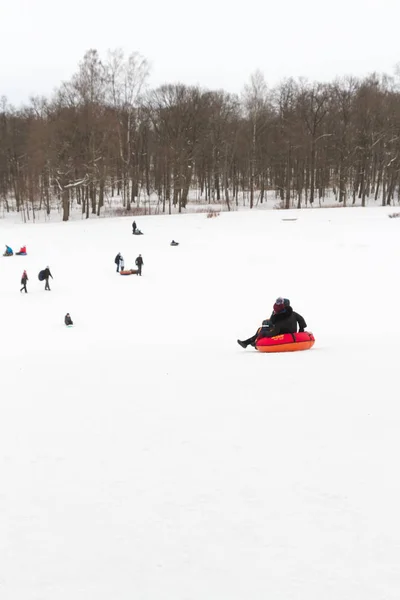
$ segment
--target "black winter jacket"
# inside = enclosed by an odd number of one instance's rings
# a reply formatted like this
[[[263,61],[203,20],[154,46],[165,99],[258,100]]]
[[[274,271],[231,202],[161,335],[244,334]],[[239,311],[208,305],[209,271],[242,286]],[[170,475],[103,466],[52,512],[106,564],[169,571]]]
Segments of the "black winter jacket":
[[[138,256],[140,257],[137,257],[135,261],[135,265],[138,266],[138,267],[143,265],[144,263],[142,257]]]
[[[301,315],[297,313],[289,306],[286,310],[280,313],[273,313],[269,320],[269,325],[265,326],[263,321],[263,326],[258,334],[258,338],[265,337],[272,337],[287,333],[297,333],[297,325],[299,325],[299,331],[303,331],[307,326],[305,320]]]
[[[27,275],[23,275],[21,279],[21,284],[24,285],[26,284],[28,280],[28,276]]]
[[[53,278],[52,274],[51,273],[49,268],[46,268],[43,272],[45,280],[46,279],[50,278],[49,277]]]
[[[65,325],[73,325],[73,323],[71,317],[68,315],[66,315],[65,318]]]

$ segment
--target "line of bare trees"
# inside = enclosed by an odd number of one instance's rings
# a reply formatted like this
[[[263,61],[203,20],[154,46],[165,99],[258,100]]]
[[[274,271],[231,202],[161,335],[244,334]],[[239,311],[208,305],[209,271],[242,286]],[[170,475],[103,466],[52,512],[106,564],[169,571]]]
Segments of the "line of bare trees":
[[[71,206],[79,206],[84,215],[100,214],[107,197],[119,198],[126,212],[138,208],[141,202],[152,198],[161,212],[185,209],[194,190],[206,201],[224,204],[229,210],[245,198],[251,208],[267,200],[267,192],[273,191],[282,208],[300,207],[323,202],[328,196],[344,206],[359,201],[363,207],[370,197],[384,205],[398,201],[400,180],[400,91],[396,78],[373,75],[361,80],[349,77],[327,84],[287,79],[272,90],[268,89],[261,73],[254,73],[241,96],[177,84],[164,85],[154,90],[147,90],[148,64],[137,52],[126,58],[120,50],[112,51],[102,62],[96,50],[89,50],[70,81],[63,83],[51,99],[32,98],[28,106],[18,109],[9,106],[4,96],[0,103],[0,199],[6,210],[50,210],[57,203],[62,207],[63,219],[69,220]]]

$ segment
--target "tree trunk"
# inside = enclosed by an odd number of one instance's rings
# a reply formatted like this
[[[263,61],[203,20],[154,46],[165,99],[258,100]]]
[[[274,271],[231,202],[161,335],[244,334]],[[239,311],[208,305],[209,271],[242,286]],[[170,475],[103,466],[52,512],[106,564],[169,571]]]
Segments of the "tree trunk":
[[[70,209],[69,190],[67,189],[63,189],[62,191],[62,195],[63,215],[63,221],[68,221],[69,219],[70,213]]]

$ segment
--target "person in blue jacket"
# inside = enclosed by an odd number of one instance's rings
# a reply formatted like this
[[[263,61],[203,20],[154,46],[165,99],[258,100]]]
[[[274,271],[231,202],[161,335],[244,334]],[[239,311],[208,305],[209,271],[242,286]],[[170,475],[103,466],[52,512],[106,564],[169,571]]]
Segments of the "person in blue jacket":
[[[11,256],[13,255],[13,251],[12,248],[7,245],[6,246],[5,245],[6,249],[6,250],[3,256]]]

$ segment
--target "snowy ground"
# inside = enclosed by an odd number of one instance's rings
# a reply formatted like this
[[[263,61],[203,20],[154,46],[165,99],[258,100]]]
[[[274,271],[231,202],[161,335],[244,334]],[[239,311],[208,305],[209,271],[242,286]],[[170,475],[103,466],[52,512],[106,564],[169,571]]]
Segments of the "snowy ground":
[[[399,219],[388,219],[389,209],[372,209],[242,212],[207,219],[205,215],[141,218],[137,221],[145,236],[132,237],[129,219],[92,220],[72,223],[17,225],[1,221],[2,241],[15,248],[26,243],[29,257],[0,258],[0,294],[2,309],[0,424],[0,600],[398,600],[400,592],[400,529],[398,345],[400,322],[394,315],[398,302]],[[235,339],[250,336],[269,313],[277,295],[285,295],[306,319],[317,340],[310,352],[267,355],[239,348]],[[129,268],[140,251],[144,259],[143,278],[117,276],[113,259],[120,250]],[[52,291],[45,293],[36,273],[48,264],[53,272]],[[24,267],[30,278],[27,296],[19,293],[19,280]],[[65,329],[63,317],[68,310],[77,326]],[[168,245],[173,237],[181,243],[176,249]]]

